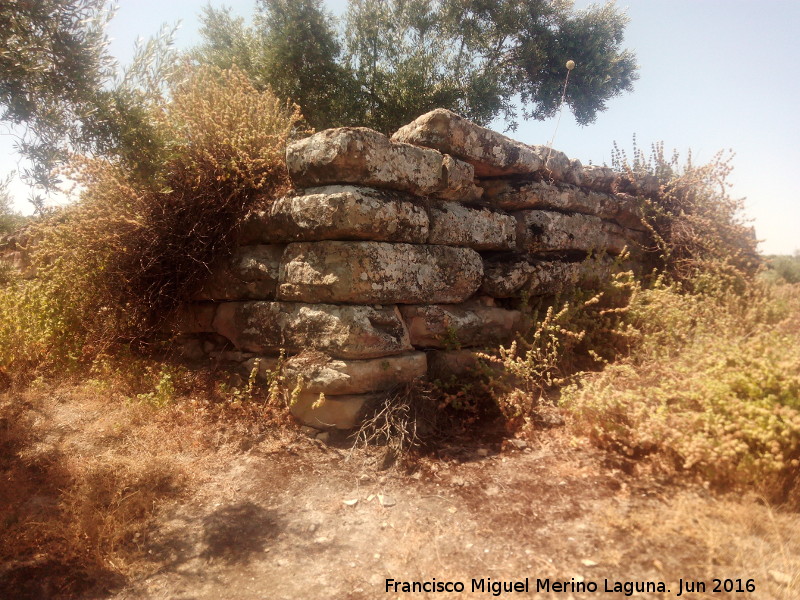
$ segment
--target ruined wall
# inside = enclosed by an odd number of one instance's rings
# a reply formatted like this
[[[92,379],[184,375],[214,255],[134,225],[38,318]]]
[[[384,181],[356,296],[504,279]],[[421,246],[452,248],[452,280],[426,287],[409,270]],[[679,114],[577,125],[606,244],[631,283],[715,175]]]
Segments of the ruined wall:
[[[609,259],[585,263],[588,252],[612,256],[646,241],[635,197],[620,191],[627,184],[608,168],[586,166],[546,147],[528,146],[469,122],[448,111],[436,109],[397,131],[390,139],[365,127],[326,130],[290,145],[286,162],[297,192],[246,218],[238,251],[226,264],[217,267],[203,294],[185,309],[182,325],[190,355],[239,362],[248,372],[258,358],[263,372],[274,367],[281,349],[287,353],[286,373],[303,381],[303,391],[291,410],[303,422],[319,427],[352,427],[370,402],[380,402],[390,389],[433,371],[458,372],[470,363],[470,349],[508,343],[520,324],[519,297],[553,294],[568,285],[583,285],[602,277]]]

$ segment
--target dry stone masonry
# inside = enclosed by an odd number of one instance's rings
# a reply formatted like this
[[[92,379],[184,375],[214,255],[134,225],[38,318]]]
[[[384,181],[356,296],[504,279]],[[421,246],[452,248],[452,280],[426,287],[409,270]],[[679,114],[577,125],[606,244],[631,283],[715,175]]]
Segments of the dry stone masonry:
[[[181,324],[187,353],[195,357],[237,362],[249,372],[256,367],[265,373],[276,367],[281,351],[286,354],[283,370],[291,387],[298,383],[300,391],[290,409],[301,422],[317,427],[353,428],[370,404],[383,401],[392,390],[419,377],[460,374],[474,362],[473,350],[508,343],[521,325],[520,298],[555,294],[571,286],[594,284],[606,274],[613,256],[647,242],[634,190],[609,168],[586,166],[546,147],[525,145],[441,109],[427,113],[389,137],[365,128],[339,128],[320,132],[287,147],[287,166],[297,191],[246,217],[238,250],[223,264],[218,265],[203,292],[184,308]],[[600,258],[587,263],[589,253]]]

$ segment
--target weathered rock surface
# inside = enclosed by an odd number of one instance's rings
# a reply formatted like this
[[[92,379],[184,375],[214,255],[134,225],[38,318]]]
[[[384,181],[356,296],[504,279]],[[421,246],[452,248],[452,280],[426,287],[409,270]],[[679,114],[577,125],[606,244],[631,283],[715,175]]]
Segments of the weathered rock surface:
[[[531,274],[536,269],[529,259],[522,258],[505,258],[498,260],[484,259],[484,275],[480,289],[480,293],[496,298],[506,298],[518,296],[520,291],[527,287]]]
[[[645,230],[642,221],[640,205],[635,197],[625,194],[613,194],[583,190],[572,185],[541,182],[497,179],[483,182],[484,190],[483,204],[511,211],[530,209],[552,209],[558,211],[595,215],[632,229]]]
[[[482,276],[482,262],[479,255],[472,249],[430,245],[392,244],[380,242],[343,242],[327,241],[290,244],[285,252],[279,287],[279,299],[286,300],[312,302],[343,302],[359,304],[427,303],[431,302],[456,303],[465,300],[479,288]]]
[[[586,261],[566,263],[559,261],[537,261],[526,285],[522,290],[531,296],[543,296],[554,295],[573,288],[587,288],[596,287],[608,279],[611,273],[612,260],[608,259],[591,259]]]
[[[393,140],[435,149],[457,157],[473,165],[475,169],[475,175],[481,177],[514,174],[533,174],[544,165],[543,157],[531,147],[500,134],[479,126],[446,109],[437,109],[421,116],[409,124],[401,128],[392,136]]]
[[[553,182],[560,182],[575,183],[577,178],[582,178],[583,169],[579,161],[575,161],[575,166],[579,172],[574,174],[572,173],[573,163],[565,153],[551,148],[547,146],[538,145],[531,147],[543,157],[544,163],[540,171],[541,176],[547,180]]]
[[[476,177],[493,177],[507,175],[531,175],[538,173],[545,177],[580,185],[583,175],[583,168],[580,161],[570,159],[563,153],[545,146],[530,146],[478,125],[446,109],[435,109],[401,128],[392,136],[393,140],[432,148],[457,157],[473,165]]]
[[[593,215],[570,214],[541,210],[531,210],[514,213],[517,219],[517,249],[523,252],[532,253],[555,252],[607,252],[618,255],[626,245],[631,245],[637,238],[635,233],[620,226],[603,220]]]
[[[304,424],[320,429],[350,429],[356,427],[360,422],[369,406],[386,398],[380,394],[366,394],[331,396],[325,395],[321,402],[320,393],[301,392],[294,403],[290,407],[291,414]]]
[[[642,202],[636,197],[632,195],[624,193],[617,193],[610,196],[613,200],[604,208],[604,212],[600,216],[611,220],[622,226],[632,230],[645,232],[649,231],[648,227],[644,224],[644,214],[642,208]]]
[[[258,380],[265,381],[279,366],[282,360],[278,357],[272,356],[254,356],[245,360],[241,363],[243,374],[248,377],[255,369]]]
[[[435,202],[430,205],[430,228],[429,243],[438,245],[463,246],[479,250],[512,250],[516,243],[516,220],[507,214],[481,209],[470,208],[456,202]]]
[[[317,394],[321,392],[331,396],[359,394],[390,390],[399,385],[410,382],[427,374],[427,363],[426,354],[422,352],[415,352],[366,360],[349,360],[333,359],[323,353],[315,352],[307,352],[287,360],[284,366],[284,373],[288,379],[290,388],[299,383],[303,392]]]
[[[287,166],[293,182],[299,187],[314,187],[322,185],[351,183],[365,186],[394,189],[422,196],[434,196],[442,198],[467,201],[479,198],[482,191],[474,185],[474,172],[472,166],[436,151],[393,141],[373,130],[360,126],[325,130],[291,144],[287,147]]]
[[[198,300],[274,299],[277,291],[279,270],[285,245],[254,245],[239,247],[229,259],[214,267],[212,275],[196,298]]]
[[[401,306],[400,310],[407,325],[411,342],[415,347],[456,349],[468,347],[495,345],[509,342],[520,323],[521,315],[519,311],[484,305],[478,302],[470,302],[460,305]]]
[[[268,210],[253,212],[246,218],[241,235],[242,244],[273,242],[336,240],[365,240],[425,243],[428,237],[429,221],[427,212],[412,197],[402,193],[355,186],[328,186],[307,189],[303,195],[287,196],[276,200]]]
[[[611,273],[613,261],[606,257],[574,262],[567,262],[559,260],[539,260],[531,258],[518,258],[510,260],[503,258],[492,258],[484,260],[484,279],[479,292],[495,298],[519,297],[524,294],[531,296],[553,295],[577,287],[595,287],[607,280]]]
[[[310,304],[283,302],[253,301],[249,302],[229,302],[220,304],[213,319],[213,330],[231,341],[237,349],[263,354],[278,353],[282,348],[292,355],[312,348],[338,358],[373,358],[406,352],[412,349],[406,328],[396,307],[344,306],[325,304]]]
[[[609,167],[593,165],[585,165],[583,168],[582,185],[588,188],[595,190],[609,192],[615,191],[621,176],[620,174]]]

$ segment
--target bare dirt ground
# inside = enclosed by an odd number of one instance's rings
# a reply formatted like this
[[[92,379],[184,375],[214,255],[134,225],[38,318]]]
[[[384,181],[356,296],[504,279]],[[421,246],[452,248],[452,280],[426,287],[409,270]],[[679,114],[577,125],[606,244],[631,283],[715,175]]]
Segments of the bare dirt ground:
[[[48,393],[3,399],[0,415],[0,525],[6,550],[0,570],[0,597],[210,600],[429,598],[726,598],[794,600],[800,596],[800,515],[769,507],[746,495],[717,496],[696,485],[668,484],[614,468],[608,458],[573,438],[565,428],[544,430],[526,445],[493,438],[458,439],[405,465],[382,470],[382,449],[350,450],[344,440],[319,441],[290,426],[257,435],[221,430],[186,410],[160,410],[109,401],[102,395]],[[408,582],[461,582],[465,592],[403,592],[402,586],[387,588],[386,579]],[[105,502],[85,503],[100,487],[87,486],[99,469],[120,488]],[[663,582],[663,591],[625,592],[625,582]],[[491,582],[526,582],[528,591],[492,593]],[[83,518],[85,523],[70,533],[54,530],[56,522],[66,529]],[[97,568],[86,569],[86,556],[95,552]],[[473,591],[472,580],[487,580],[483,591]],[[536,584],[547,579],[552,583],[549,592]],[[76,465],[88,465],[81,481]],[[714,593],[714,578],[721,579],[720,591]],[[121,529],[116,537],[101,527]],[[137,510],[126,508],[138,497]],[[562,592],[553,583],[566,582]]]

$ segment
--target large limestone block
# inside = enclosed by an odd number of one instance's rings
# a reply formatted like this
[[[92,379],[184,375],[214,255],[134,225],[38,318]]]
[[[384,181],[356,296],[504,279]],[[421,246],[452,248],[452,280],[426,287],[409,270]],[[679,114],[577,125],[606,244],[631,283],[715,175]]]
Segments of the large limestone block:
[[[327,241],[290,244],[285,252],[278,297],[283,300],[310,302],[340,302],[360,304],[426,303],[431,302],[454,303],[461,302],[478,290],[482,277],[482,261],[476,251],[466,248],[428,245],[394,244],[379,242],[346,242]]]
[[[484,266],[484,278],[480,292],[495,298],[504,298],[519,297],[523,295],[534,296],[554,295],[576,287],[585,288],[597,287],[610,277],[614,261],[607,257],[599,257],[586,260],[571,262],[556,260],[539,260],[531,258],[518,258],[510,260],[499,258],[486,259]]]
[[[213,319],[213,330],[228,339],[240,350],[265,354],[276,353],[283,349],[292,354],[311,349],[319,350],[337,358],[355,359],[372,358],[401,353],[411,350],[407,330],[396,307],[381,307],[336,305],[255,301],[251,302],[229,302],[220,304]]]
[[[422,348],[436,348],[457,349],[463,347],[474,347],[491,346],[509,342],[520,324],[522,314],[518,311],[483,305],[476,302],[471,302],[460,305],[401,306],[400,309],[407,326],[412,345]]]
[[[478,125],[446,109],[436,109],[419,117],[409,124],[401,128],[392,136],[393,140],[432,148],[457,157],[473,165],[476,177],[493,177],[505,175],[531,175],[538,172],[543,176],[580,185],[583,169],[579,161],[571,160],[563,153],[545,146],[530,146]]]
[[[469,247],[478,250],[509,250],[515,248],[516,238],[516,220],[508,214],[481,209],[470,208],[456,202],[437,202],[430,205],[430,235],[428,240],[430,244]]]
[[[411,382],[427,374],[427,362],[426,353],[416,352],[365,360],[348,360],[334,359],[322,353],[316,352],[307,352],[285,361],[284,372],[291,388],[299,383],[303,392],[316,393],[324,393],[328,396],[359,394],[390,390],[400,385]]]
[[[304,392],[300,394],[290,408],[290,412],[303,424],[320,429],[350,429],[359,425],[369,407],[378,402],[385,400],[385,396],[381,394],[367,394],[332,396],[325,396],[321,399],[319,393]]]
[[[515,174],[534,174],[544,165],[543,157],[535,149],[508,137],[477,125],[446,109],[436,109],[419,117],[415,120],[401,128],[392,136],[393,140],[432,148],[457,157],[473,165],[476,176],[481,177]]]
[[[571,289],[596,287],[609,278],[611,271],[611,260],[600,259],[577,262],[545,261],[536,261],[533,270],[523,291],[531,296],[546,296],[555,295]]]
[[[547,180],[551,182],[558,182],[577,183],[582,179],[583,169],[579,161],[571,161],[565,153],[558,151],[547,146],[539,145],[530,147],[536,152],[540,154],[544,160],[544,164],[540,171],[540,175]],[[572,174],[573,167],[578,170],[578,174]]]
[[[566,214],[557,212],[540,210],[532,210],[515,213],[517,220],[517,250],[530,253],[553,252],[607,252],[618,255],[626,245],[630,245],[638,238],[631,231],[592,215],[576,214]]]
[[[606,257],[576,262],[546,261],[537,261],[534,265],[534,269],[524,291],[528,296],[547,296],[554,295],[578,288],[594,289],[600,286],[610,278],[614,261]]]
[[[645,224],[644,212],[642,208],[643,204],[640,199],[632,195],[624,193],[615,193],[604,197],[609,198],[609,201],[604,206],[604,213],[599,216],[611,220],[626,228],[638,231],[646,232],[650,230]]]
[[[612,194],[587,190],[566,184],[554,184],[543,182],[498,179],[483,181],[484,192],[483,203],[489,206],[511,211],[530,209],[550,209],[563,212],[573,212],[594,215],[632,229],[644,230],[640,205],[635,197],[625,194]]]
[[[587,188],[599,191],[611,192],[615,190],[619,183],[621,174],[609,167],[594,165],[585,165],[583,169],[582,185]]]
[[[597,214],[600,209],[598,196],[589,194],[573,186],[562,184],[555,184],[542,181],[535,181],[500,179],[483,181],[484,192],[483,203],[500,209],[512,211],[530,209],[554,209],[562,211],[577,212],[588,214]]]
[[[414,243],[425,243],[428,237],[429,223],[427,212],[407,195],[391,191],[352,186],[329,186],[307,189],[303,195],[286,196],[275,201],[269,209],[250,213],[242,226],[241,243],[248,244],[268,242],[315,241],[332,239],[390,241]]]
[[[515,256],[499,259],[484,259],[484,277],[481,285],[480,292],[494,298],[508,298],[518,296],[520,291],[525,289],[535,268],[529,260]]]
[[[281,261],[285,246],[281,245],[254,245],[239,247],[230,258],[215,266],[212,275],[196,298],[200,300],[240,300],[247,299],[270,300],[275,298]]]
[[[385,136],[371,129],[360,127],[347,127],[326,130],[290,144],[287,149],[287,166],[293,182],[299,187],[313,187],[323,185],[349,183],[409,192],[416,195],[468,201],[480,198],[481,190],[474,185],[474,172],[471,165],[433,150],[391,141]]]

